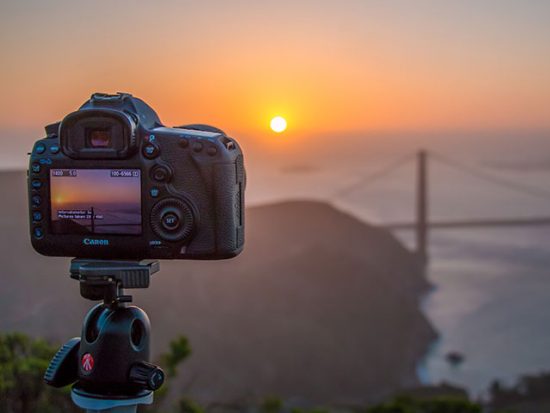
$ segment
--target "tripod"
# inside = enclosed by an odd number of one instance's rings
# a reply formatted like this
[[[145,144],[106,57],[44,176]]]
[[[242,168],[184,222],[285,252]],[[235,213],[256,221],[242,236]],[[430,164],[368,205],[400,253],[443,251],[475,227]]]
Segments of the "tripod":
[[[70,268],[71,278],[80,281],[80,293],[82,297],[92,300],[104,300],[88,312],[83,323],[81,336],[71,339],[61,347],[51,361],[43,378],[47,384],[56,387],[61,387],[74,383],[71,392],[72,399],[75,404],[89,413],[136,413],[138,404],[152,404],[154,392],[164,383],[164,373],[160,368],[150,363],[150,322],[145,312],[137,306],[131,306],[132,297],[124,294],[124,288],[147,288],[152,274],[160,270],[158,261],[113,261],[72,259]]]

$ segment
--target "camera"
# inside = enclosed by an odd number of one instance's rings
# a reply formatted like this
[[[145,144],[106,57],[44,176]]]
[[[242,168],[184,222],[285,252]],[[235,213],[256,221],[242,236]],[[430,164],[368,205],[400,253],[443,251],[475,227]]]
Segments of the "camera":
[[[113,95],[96,93],[76,111],[68,115],[60,122],[46,126],[46,137],[36,142],[30,155],[28,179],[30,234],[34,249],[44,255],[99,259],[221,259],[234,257],[241,252],[244,242],[244,197],[246,178],[242,152],[237,142],[219,129],[206,125],[188,125],[171,128],[163,125],[154,110],[143,101],[124,92]]]

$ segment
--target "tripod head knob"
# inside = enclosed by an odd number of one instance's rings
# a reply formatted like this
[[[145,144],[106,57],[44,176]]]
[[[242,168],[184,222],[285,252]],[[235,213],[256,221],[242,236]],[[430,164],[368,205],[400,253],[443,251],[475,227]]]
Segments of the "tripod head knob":
[[[165,375],[162,369],[150,363],[144,362],[134,363],[131,368],[129,372],[129,381],[137,385],[141,386],[150,390],[154,391],[160,388],[164,382]]]
[[[59,349],[51,361],[44,375],[44,381],[49,385],[57,388],[66,386],[78,380],[78,353],[81,341],[80,337],[75,337],[70,340]]]

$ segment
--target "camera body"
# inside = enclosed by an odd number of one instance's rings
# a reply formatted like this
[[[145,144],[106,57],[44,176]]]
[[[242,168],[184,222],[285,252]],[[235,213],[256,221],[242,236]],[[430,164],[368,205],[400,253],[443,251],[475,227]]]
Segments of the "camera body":
[[[242,152],[237,142],[218,129],[204,125],[191,125],[173,128],[165,127],[151,107],[141,100],[124,93],[113,95],[95,93],[79,110],[68,115],[60,122],[46,127],[47,137],[36,142],[31,153],[28,175],[30,234],[34,249],[42,255],[105,259],[221,259],[234,257],[241,252],[244,242],[244,195],[246,179]]]

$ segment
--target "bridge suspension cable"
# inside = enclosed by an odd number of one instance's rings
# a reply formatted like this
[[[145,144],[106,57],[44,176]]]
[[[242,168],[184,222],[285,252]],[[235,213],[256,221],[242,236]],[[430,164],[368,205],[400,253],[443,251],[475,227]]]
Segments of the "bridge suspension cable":
[[[500,186],[523,194],[541,198],[550,199],[550,191],[543,188],[533,186],[519,183],[502,177],[491,174],[477,167],[460,162],[435,152],[430,152],[431,158],[440,162],[441,163],[483,180],[487,181]]]
[[[360,188],[384,177],[389,175],[409,162],[414,160],[416,156],[415,154],[408,154],[408,155],[398,158],[395,160],[376,171],[370,174],[360,178],[359,180],[336,191],[332,196],[344,196],[350,193],[355,191]]]

